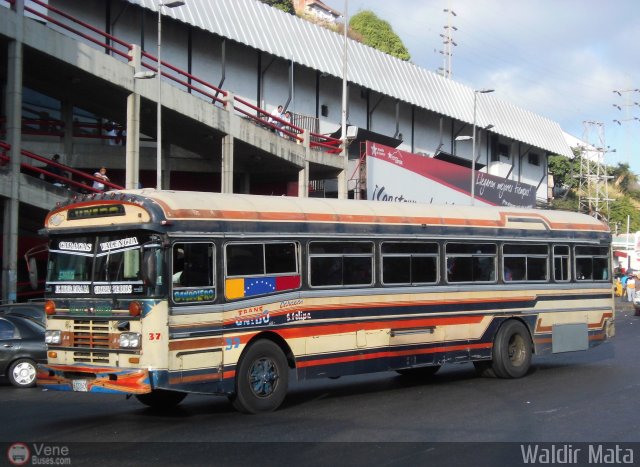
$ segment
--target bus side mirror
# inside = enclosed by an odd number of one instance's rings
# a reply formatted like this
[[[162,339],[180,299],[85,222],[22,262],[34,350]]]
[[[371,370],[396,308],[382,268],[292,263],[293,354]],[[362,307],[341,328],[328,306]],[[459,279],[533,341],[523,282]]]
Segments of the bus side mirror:
[[[144,249],[143,253],[142,270],[142,279],[144,284],[152,287],[156,287],[157,283],[157,270],[156,249]]]

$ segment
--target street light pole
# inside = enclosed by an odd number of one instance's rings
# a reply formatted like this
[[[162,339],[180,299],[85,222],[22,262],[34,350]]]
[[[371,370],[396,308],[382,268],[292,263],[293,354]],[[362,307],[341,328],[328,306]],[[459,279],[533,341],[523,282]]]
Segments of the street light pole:
[[[349,19],[348,10],[348,0],[344,0],[344,20],[343,43],[342,70],[342,94],[341,117],[342,154],[344,158],[343,161],[343,171],[340,179],[341,185],[339,188],[339,198],[348,199],[348,184],[349,182],[347,178],[348,166],[347,129],[347,109],[348,103],[347,99],[348,85],[347,77],[348,57],[348,23]]]
[[[476,124],[477,102],[477,98],[478,94],[482,93],[482,94],[494,92],[494,89],[481,89],[479,90],[474,90],[473,122],[472,143],[471,183],[471,205],[475,205],[475,176],[476,154]]]
[[[157,96],[157,138],[156,171],[156,190],[162,190],[162,118],[161,113],[162,109],[161,96],[161,78],[162,74],[161,65],[161,24],[162,8],[164,7],[173,8],[183,6],[186,2],[177,0],[176,1],[162,2],[158,2],[158,24],[157,29],[158,33],[157,46],[157,73],[156,71],[158,95]]]

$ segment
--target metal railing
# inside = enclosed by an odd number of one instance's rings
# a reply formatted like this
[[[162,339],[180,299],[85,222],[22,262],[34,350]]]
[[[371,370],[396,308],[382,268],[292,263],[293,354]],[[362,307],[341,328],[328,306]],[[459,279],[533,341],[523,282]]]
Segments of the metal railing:
[[[26,150],[21,150],[21,156],[46,165],[42,167],[20,161],[21,172],[44,180],[54,184],[58,183],[60,185],[79,192],[94,193],[99,193],[103,191],[92,186],[93,182],[98,182],[103,184],[110,189],[125,189],[121,186],[98,178],[92,175],[54,161]],[[11,162],[10,156],[8,154],[12,147],[7,143],[0,140],[0,168],[5,167]],[[62,171],[63,176],[46,169],[54,167]],[[75,175],[77,178],[71,178]]]
[[[39,0],[27,0],[46,10],[47,14],[25,5],[25,10],[47,22],[55,25],[74,35],[82,38],[99,47],[128,61],[132,59],[133,45],[126,42]],[[268,112],[240,97],[233,96],[233,109],[258,125],[276,132],[281,136],[299,142],[304,142],[303,134],[306,130],[288,121],[272,116]],[[178,68],[165,61],[161,61],[161,75],[177,84],[185,87],[190,93],[197,94],[211,101],[212,105],[219,104],[226,109],[230,97],[228,92],[213,85],[198,77]],[[309,131],[311,148],[335,154],[341,152],[342,141],[314,131]],[[157,73],[158,63],[157,57],[142,50],[142,66]],[[50,12],[68,21],[65,22],[53,17]],[[16,0],[7,0],[9,4],[14,4]]]

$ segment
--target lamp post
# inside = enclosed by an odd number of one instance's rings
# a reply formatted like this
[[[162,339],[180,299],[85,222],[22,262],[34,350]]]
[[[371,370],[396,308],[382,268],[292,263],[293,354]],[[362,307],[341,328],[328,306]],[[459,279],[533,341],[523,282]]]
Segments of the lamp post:
[[[344,0],[344,20],[343,43],[342,70],[342,94],[341,117],[341,130],[343,154],[344,158],[343,163],[343,171],[341,181],[341,187],[339,187],[339,194],[346,199],[348,198],[348,177],[347,179],[348,163],[347,136],[347,100],[348,84],[347,80],[348,36],[349,19],[348,10],[348,0]]]
[[[482,94],[491,93],[495,91],[492,89],[482,89],[478,90],[474,90],[473,122],[472,143],[472,150],[471,173],[471,205],[475,205],[475,174],[476,152],[476,122],[477,102],[477,98],[478,94]]]
[[[158,2],[158,24],[157,29],[158,33],[157,46],[157,68],[156,75],[158,88],[157,103],[157,139],[156,172],[156,189],[161,191],[162,185],[162,122],[161,111],[162,107],[161,100],[161,78],[162,74],[161,67],[161,23],[162,9],[163,7],[172,8],[183,6],[186,2],[179,0],[174,1],[162,2]]]

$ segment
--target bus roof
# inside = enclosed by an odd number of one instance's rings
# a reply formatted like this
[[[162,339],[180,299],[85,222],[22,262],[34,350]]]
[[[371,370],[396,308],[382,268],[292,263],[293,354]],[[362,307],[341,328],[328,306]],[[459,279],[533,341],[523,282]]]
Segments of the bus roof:
[[[149,214],[143,216],[138,212],[135,218],[137,223],[146,222],[162,225],[188,223],[192,225],[203,221],[299,223],[395,226],[433,226],[505,228],[535,230],[573,230],[609,232],[608,226],[593,217],[574,212],[502,207],[443,205],[316,198],[285,197],[201,192],[144,189],[109,192],[96,196],[90,195],[55,209],[46,217],[45,226],[49,231],[64,228],[120,224],[134,222],[134,217],[129,220],[105,216],[104,223],[96,216],[74,225],[71,220],[52,222],[56,214],[62,211],[120,204],[131,210],[144,210]]]

